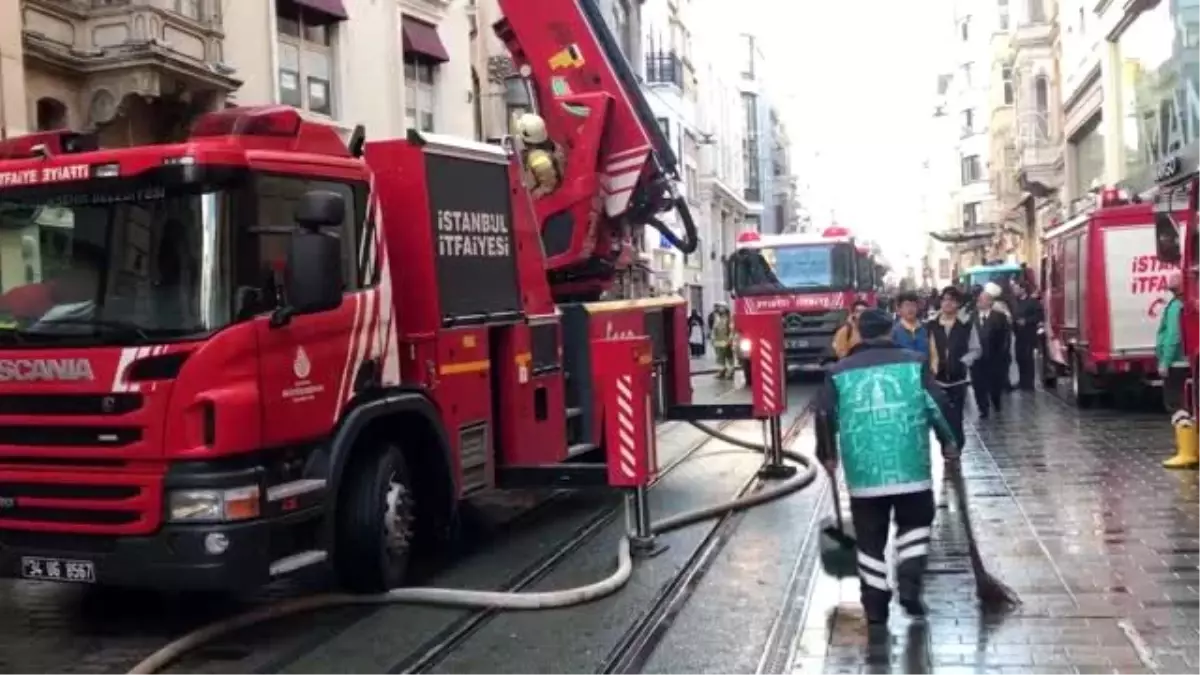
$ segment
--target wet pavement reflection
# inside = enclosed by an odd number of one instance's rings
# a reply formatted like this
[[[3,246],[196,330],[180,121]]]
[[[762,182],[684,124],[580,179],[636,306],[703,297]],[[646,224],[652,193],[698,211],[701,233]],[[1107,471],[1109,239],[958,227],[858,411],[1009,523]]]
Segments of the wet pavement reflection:
[[[1042,391],[1011,394],[1012,402],[1001,415],[969,426],[963,464],[975,528],[987,569],[1020,594],[1023,604],[1006,616],[984,619],[980,616],[963,535],[948,486],[941,487],[926,597],[931,612],[927,622],[911,622],[894,606],[888,637],[870,640],[858,604],[858,579],[838,581],[821,574],[814,584],[804,627],[792,648],[792,673],[1076,673],[1197,672],[1200,637],[1197,472],[1166,472],[1158,463],[1172,451],[1173,439],[1166,415],[1115,410],[1081,411]]]

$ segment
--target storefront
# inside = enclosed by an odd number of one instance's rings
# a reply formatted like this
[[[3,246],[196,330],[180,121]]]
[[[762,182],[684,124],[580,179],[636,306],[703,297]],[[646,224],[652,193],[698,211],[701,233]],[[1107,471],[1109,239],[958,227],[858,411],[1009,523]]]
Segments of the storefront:
[[[1152,6],[1140,12],[1117,37],[1123,116],[1120,130],[1124,158],[1122,174],[1125,182],[1134,192],[1142,192],[1154,186],[1167,170],[1184,176],[1195,171],[1200,154],[1200,3],[1195,0],[1159,0],[1145,3]]]

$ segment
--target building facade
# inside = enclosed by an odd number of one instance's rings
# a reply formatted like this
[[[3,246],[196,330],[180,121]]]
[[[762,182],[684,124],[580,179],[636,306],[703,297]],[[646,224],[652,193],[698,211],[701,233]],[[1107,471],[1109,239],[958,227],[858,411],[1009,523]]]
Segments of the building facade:
[[[702,240],[709,231],[708,215],[699,203],[699,136],[698,131],[699,81],[693,56],[691,3],[678,0],[647,0],[642,8],[644,68],[643,91],[660,127],[676,157],[679,175],[678,192],[687,199]],[[651,253],[656,286],[661,293],[680,289],[695,307],[704,306],[704,260],[702,255],[683,256],[654,228],[646,228],[646,247]],[[683,233],[675,213],[663,215],[662,221],[676,233]]]
[[[1144,193],[1154,186],[1156,174],[1172,159],[1185,170],[1200,161],[1200,0],[1143,0],[1119,1],[1060,0],[1059,25],[1062,53],[1064,136],[1064,217],[1088,202],[1089,194],[1100,185],[1119,185],[1134,193]]]

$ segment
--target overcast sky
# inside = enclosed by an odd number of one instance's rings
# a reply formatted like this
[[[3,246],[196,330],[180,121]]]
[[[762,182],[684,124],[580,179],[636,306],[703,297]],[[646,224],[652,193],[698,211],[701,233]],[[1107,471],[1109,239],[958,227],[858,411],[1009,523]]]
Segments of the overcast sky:
[[[920,213],[920,167],[927,153],[937,74],[948,68],[953,34],[952,10],[948,0],[819,2],[814,0],[751,0],[771,10],[755,12],[768,65],[769,90],[782,112],[792,143],[793,162],[801,183],[810,182],[814,198],[807,204],[816,224],[826,224],[833,209],[839,223],[878,241],[895,265],[906,255],[921,255],[925,245]]]

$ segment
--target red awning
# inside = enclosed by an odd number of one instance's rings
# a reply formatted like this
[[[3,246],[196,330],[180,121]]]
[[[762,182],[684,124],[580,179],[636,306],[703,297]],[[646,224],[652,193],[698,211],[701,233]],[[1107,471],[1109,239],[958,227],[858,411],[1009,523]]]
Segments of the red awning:
[[[349,18],[344,5],[343,0],[291,0],[297,5],[303,8],[320,14],[332,21],[343,21]]]
[[[407,55],[413,55],[437,63],[443,63],[449,61],[449,55],[438,34],[437,29],[434,25],[405,16],[402,22],[403,51]]]

